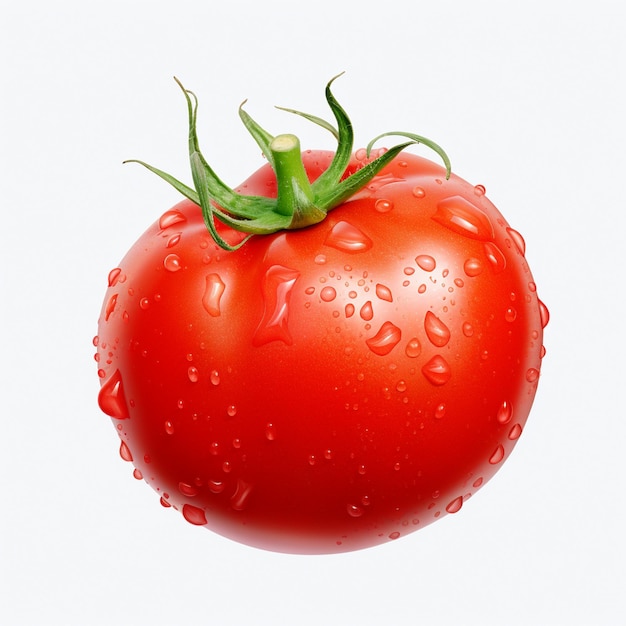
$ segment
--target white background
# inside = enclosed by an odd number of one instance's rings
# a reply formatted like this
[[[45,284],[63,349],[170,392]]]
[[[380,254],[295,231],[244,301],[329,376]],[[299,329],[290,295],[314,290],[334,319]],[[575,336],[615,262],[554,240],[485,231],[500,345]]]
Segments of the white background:
[[[626,553],[623,526],[625,461],[624,363],[625,101],[624,17],[621,0],[381,2],[365,0],[299,2],[278,0],[53,2],[21,0],[3,8],[0,29],[1,271],[0,586],[0,622],[9,625],[187,625],[415,624],[600,625],[625,624]],[[331,136],[271,107],[277,104],[328,116],[322,90],[329,78],[345,70],[334,91],[354,119],[358,145],[385,130],[404,129],[430,136],[445,147],[459,176],[486,186],[488,196],[526,238],[529,262],[552,317],[545,336],[547,352],[535,407],[516,450],[495,479],[457,514],[403,539],[369,551],[328,557],[298,557],[272,554],[243,547],[185,523],[180,516],[159,506],[157,496],[119,459],[117,435],[96,404],[98,382],[91,344],[109,271],[144,229],[179,199],[176,192],[138,166],[121,164],[125,158],[142,158],[190,182],[186,149],[186,111],[174,74],[201,97],[199,132],[205,153],[225,181],[235,185],[263,162],[236,115],[240,101],[270,132],[296,131],[306,147],[332,148]]]

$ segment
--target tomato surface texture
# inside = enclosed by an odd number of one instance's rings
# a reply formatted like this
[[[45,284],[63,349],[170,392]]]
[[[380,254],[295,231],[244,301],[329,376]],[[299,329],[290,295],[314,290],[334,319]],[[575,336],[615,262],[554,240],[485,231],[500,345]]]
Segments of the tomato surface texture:
[[[422,157],[402,153],[380,172],[363,191],[332,211],[324,221],[308,228],[255,237],[235,252],[223,251],[210,237],[197,204],[183,200],[151,226],[111,273],[95,341],[101,386],[99,405],[111,417],[121,440],[120,454],[159,495],[163,505],[178,510],[187,521],[245,544],[273,551],[308,554],[352,551],[394,540],[457,511],[496,473],[513,449],[523,429],[535,395],[543,353],[542,334],[549,313],[537,297],[522,238],[478,188]],[[266,164],[240,187],[242,194],[276,194],[274,171]],[[328,166],[332,152],[304,151],[303,162],[312,181]],[[236,243],[243,235],[218,225],[224,240]],[[360,168],[358,151],[348,169]]]

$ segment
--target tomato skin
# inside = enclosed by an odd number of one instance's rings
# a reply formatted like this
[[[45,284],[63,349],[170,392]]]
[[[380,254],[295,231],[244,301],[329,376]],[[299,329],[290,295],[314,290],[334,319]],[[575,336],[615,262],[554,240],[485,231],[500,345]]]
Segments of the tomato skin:
[[[381,171],[369,186],[313,227],[252,238],[236,252],[224,252],[211,240],[197,205],[184,200],[150,227],[110,275],[98,328],[97,356],[101,384],[100,407],[111,416],[122,442],[122,450],[165,504],[175,507],[190,522],[254,547],[288,553],[337,553],[370,547],[410,533],[454,512],[498,471],[522,432],[535,395],[542,356],[542,331],[548,312],[539,301],[520,238],[480,189],[420,157],[404,153]],[[265,165],[239,188],[242,193],[270,195],[276,192],[273,172]],[[312,181],[328,166],[332,153],[304,152],[304,165]],[[220,225],[221,234],[233,244],[243,236]]]

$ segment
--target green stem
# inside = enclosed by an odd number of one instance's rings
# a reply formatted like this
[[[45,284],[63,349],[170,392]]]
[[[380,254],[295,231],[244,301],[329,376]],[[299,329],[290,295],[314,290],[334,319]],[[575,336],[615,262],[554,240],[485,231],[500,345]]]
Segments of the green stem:
[[[274,211],[278,214],[291,217],[290,228],[300,228],[320,222],[326,217],[326,212],[316,206],[313,191],[303,164],[299,139],[293,134],[281,134],[272,139],[269,145],[277,181],[277,201]]]

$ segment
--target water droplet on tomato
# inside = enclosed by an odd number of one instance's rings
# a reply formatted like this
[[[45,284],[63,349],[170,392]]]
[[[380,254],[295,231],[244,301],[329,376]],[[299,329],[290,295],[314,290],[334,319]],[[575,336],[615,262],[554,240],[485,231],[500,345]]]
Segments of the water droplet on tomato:
[[[179,211],[175,209],[166,212],[160,217],[159,222],[159,229],[164,230],[176,224],[179,224],[186,221],[185,216]]]
[[[181,260],[179,256],[175,254],[170,254],[165,257],[163,264],[165,269],[171,272],[176,272],[182,269]]]
[[[465,322],[462,327],[462,331],[464,335],[464,336],[469,337],[473,336],[474,330],[471,324],[467,322]]]
[[[375,292],[378,298],[384,301],[393,302],[393,298],[391,290],[385,285],[378,283],[375,288]]]
[[[533,383],[537,381],[540,375],[540,373],[538,369],[534,368],[529,368],[526,373],[526,379],[529,383]]]
[[[276,430],[275,426],[271,423],[266,424],[265,432],[265,436],[268,441],[274,441],[276,438]]]
[[[441,386],[445,384],[450,380],[451,374],[450,367],[444,358],[439,355],[435,355],[426,363],[422,369],[422,372],[425,378],[432,384],[436,386]]]
[[[550,318],[550,314],[548,309],[544,303],[539,299],[539,306],[540,316],[542,328],[545,328],[549,322]]]
[[[517,316],[517,312],[515,308],[511,307],[510,307],[506,309],[505,314],[505,320],[508,322],[514,322]]]
[[[207,524],[207,521],[205,513],[201,508],[188,504],[184,504],[182,508],[182,514],[185,520],[194,525],[203,525]]]
[[[325,302],[329,302],[335,299],[336,295],[336,290],[331,286],[326,286],[321,290],[320,295],[321,300]]]
[[[361,318],[366,321],[371,321],[373,318],[373,309],[371,301],[367,301],[361,308],[359,313]]]
[[[182,233],[178,232],[170,237],[169,238],[166,244],[166,248],[171,248],[177,245],[180,241]]]
[[[355,307],[353,304],[349,303],[345,305],[345,314],[346,318],[349,318],[353,316],[355,312]]]
[[[160,504],[165,508],[170,508],[172,505],[163,497],[161,497],[160,500]]]
[[[118,267],[111,270],[108,275],[108,287],[112,287],[116,285],[120,279],[122,272],[121,268]]]
[[[219,494],[223,492],[226,486],[223,481],[209,480],[207,483],[207,487],[211,493],[215,494]]]
[[[325,240],[325,245],[350,253],[357,253],[369,250],[373,244],[372,240],[366,235],[360,229],[345,221],[340,221],[334,225]]]
[[[522,433],[522,427],[519,423],[515,423],[511,428],[508,434],[508,438],[511,440],[518,440]]]
[[[481,196],[485,195],[486,191],[485,185],[479,184],[474,187],[474,192],[476,196]]]
[[[402,380],[399,380],[396,386],[396,390],[401,393],[404,393],[407,389],[407,385],[406,381]]]
[[[446,410],[446,406],[443,402],[437,406],[435,410],[434,415],[436,419],[443,419],[444,416],[445,418]]]
[[[129,419],[129,414],[126,402],[121,374],[117,369],[109,379],[105,382],[100,390],[98,397],[98,403],[101,410],[106,414],[116,419]]]
[[[375,336],[367,340],[366,343],[371,351],[380,356],[384,356],[390,353],[393,349],[401,340],[401,330],[391,322],[385,321],[381,326]]]
[[[494,451],[489,459],[489,463],[493,465],[500,463],[503,459],[505,454],[504,448],[500,443]]]
[[[243,511],[246,507],[253,487],[250,483],[238,478],[235,493],[231,496],[230,501],[231,507],[236,511]]]
[[[429,272],[433,271],[436,267],[436,262],[434,258],[429,255],[418,255],[415,259],[418,266],[423,270]]]
[[[133,460],[132,454],[126,442],[122,441],[121,440],[119,452],[120,456],[123,460],[128,462],[132,462]]]
[[[227,415],[230,417],[234,417],[237,413],[237,409],[235,405],[229,405],[227,408]]]
[[[117,302],[118,294],[112,294],[108,300],[105,309],[105,321],[107,321],[114,310]]]
[[[137,480],[141,480],[143,479],[143,475],[141,471],[140,470],[136,468],[133,472],[133,477]]]
[[[202,304],[204,308],[211,316],[216,317],[221,316],[221,299],[225,290],[226,286],[219,275],[215,273],[212,273],[206,276],[204,293],[202,299]]]
[[[457,513],[461,510],[463,503],[463,496],[459,496],[452,500],[446,507],[446,511],[451,514]]]
[[[475,480],[474,481],[472,486],[475,488],[479,488],[482,484],[483,483],[483,479],[484,478],[480,477]]]
[[[459,234],[472,239],[483,241],[491,241],[494,237],[494,229],[488,216],[480,209],[461,196],[454,196],[443,200],[438,203],[436,212],[432,217],[433,220],[442,225]]]
[[[146,310],[150,307],[150,302],[148,298],[146,297],[145,297],[141,299],[139,303],[141,309]]]
[[[521,234],[517,231],[511,228],[506,228],[507,232],[518,250],[523,257],[525,255],[526,247],[525,241]]]
[[[387,213],[393,209],[393,204],[391,201],[384,199],[378,199],[375,203],[375,208],[378,212],[383,213]]]
[[[187,497],[195,497],[198,493],[197,486],[182,482],[179,482],[178,489],[181,494]]]
[[[213,370],[210,375],[210,381],[212,385],[217,386],[220,384],[220,376],[218,371],[217,370]]]
[[[192,366],[193,367],[189,367],[187,372],[189,380],[194,383],[198,381],[199,377],[199,373],[197,368]]]
[[[362,516],[364,512],[362,508],[354,504],[349,503],[346,508],[347,512],[350,517],[357,518]]]
[[[421,344],[418,338],[414,338],[416,337],[410,339],[406,346],[405,350],[405,354],[410,358],[414,358],[418,357],[421,353]]]
[[[425,316],[424,325],[427,337],[432,344],[438,347],[443,347],[449,342],[451,333],[448,327],[430,311],[428,311]]]
[[[401,535],[401,533],[397,531],[394,531],[388,535],[389,539],[394,540],[398,539]]]
[[[168,420],[166,420],[164,424],[164,427],[166,434],[170,435],[174,434],[175,430],[174,426],[172,422]]]
[[[497,421],[501,424],[506,424],[511,420],[512,416],[512,406],[509,402],[505,401],[499,406],[496,416]]]
[[[506,260],[503,254],[499,248],[494,244],[494,243],[488,242],[484,244],[484,250],[486,257],[495,273],[497,274],[501,272],[505,269],[506,265]]]
[[[318,254],[314,259],[314,263],[321,265],[325,264],[327,261],[327,259],[326,255],[322,254]]]
[[[273,265],[267,271],[263,280],[262,291],[264,303],[264,311],[262,319],[254,334],[253,344],[259,346],[277,340],[282,341],[287,345],[291,345],[293,341],[288,330],[289,302],[292,289],[300,275],[298,271],[279,265]]]
[[[479,259],[475,258],[468,258],[464,264],[464,270],[467,276],[471,277],[475,277],[479,275],[483,271],[483,267],[482,263]]]
[[[417,198],[424,198],[426,194],[424,189],[421,187],[417,186],[412,189],[412,194]]]

